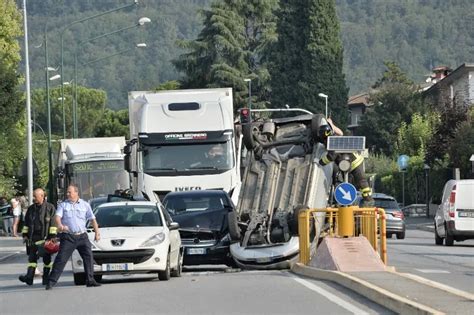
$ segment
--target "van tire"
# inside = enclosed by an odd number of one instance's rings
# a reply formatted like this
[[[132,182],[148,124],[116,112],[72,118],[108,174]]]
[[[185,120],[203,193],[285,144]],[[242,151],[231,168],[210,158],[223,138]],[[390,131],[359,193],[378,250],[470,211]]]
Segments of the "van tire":
[[[448,246],[453,246],[454,244],[454,236],[449,233],[450,232],[446,231],[446,236],[445,245]]]
[[[246,124],[242,125],[243,142],[248,151],[253,151],[256,147],[257,145],[254,138],[253,132],[253,128],[254,128],[251,123]]]
[[[405,231],[398,233],[396,233],[397,240],[398,239],[405,239]]]
[[[319,137],[319,130],[321,125],[322,119],[325,119],[325,116],[322,114],[316,114],[314,115],[313,115],[311,123],[311,134],[314,141],[318,141]]]
[[[435,244],[438,245],[443,245],[443,238],[439,236],[436,225],[436,223],[434,224],[435,226],[434,230],[435,238]]]
[[[239,228],[238,224],[237,215],[235,211],[232,211],[228,213],[228,224],[229,234],[232,242],[236,242],[240,241],[241,237],[240,229]]]

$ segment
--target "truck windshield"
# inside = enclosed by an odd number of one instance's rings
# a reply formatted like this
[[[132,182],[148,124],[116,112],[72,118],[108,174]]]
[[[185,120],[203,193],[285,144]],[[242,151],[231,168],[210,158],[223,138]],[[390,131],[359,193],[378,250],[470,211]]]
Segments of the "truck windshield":
[[[230,141],[217,143],[182,144],[178,145],[144,146],[143,157],[143,163],[144,171],[148,173],[157,173],[164,172],[172,175],[173,172],[178,173],[186,172],[195,173],[217,173],[229,170],[234,166],[233,155],[233,148]]]
[[[106,196],[109,194],[113,194],[116,190],[129,188],[129,180],[128,174],[124,169],[124,162],[120,160],[121,161],[99,161],[75,163],[67,165],[66,170],[66,177],[67,183],[74,183],[78,185],[81,198],[85,200],[89,200],[93,198]]]

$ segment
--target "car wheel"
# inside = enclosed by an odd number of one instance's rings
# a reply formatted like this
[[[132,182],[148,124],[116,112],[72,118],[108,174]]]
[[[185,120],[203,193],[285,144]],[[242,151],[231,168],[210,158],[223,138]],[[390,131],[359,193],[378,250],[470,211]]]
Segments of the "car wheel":
[[[247,123],[249,124],[243,124],[242,127],[242,131],[243,137],[242,139],[244,144],[247,149],[247,150],[252,151],[256,148],[257,144],[254,138],[253,132],[254,128],[251,123]]]
[[[397,239],[405,239],[405,231],[401,232],[396,234]]]
[[[171,274],[172,277],[181,277],[182,272],[183,258],[183,254],[181,250],[179,255],[177,264],[176,269],[173,270]]]
[[[97,282],[101,282],[102,280],[102,275],[94,275],[94,280]]]
[[[166,268],[164,271],[160,271],[158,272],[158,276],[159,280],[165,281],[169,280],[171,276],[170,265],[170,254],[168,251],[167,259]]]
[[[74,273],[73,276],[74,280],[74,284],[77,285],[85,285],[86,283],[86,278],[85,273]]]
[[[232,211],[228,213],[228,225],[229,233],[231,240],[235,242],[240,241],[241,237],[240,229],[238,225],[237,216],[236,212],[234,211]]]
[[[435,226],[434,230],[435,238],[435,244],[438,245],[443,245],[443,238],[439,236],[439,235],[437,231],[436,223],[434,224]]]

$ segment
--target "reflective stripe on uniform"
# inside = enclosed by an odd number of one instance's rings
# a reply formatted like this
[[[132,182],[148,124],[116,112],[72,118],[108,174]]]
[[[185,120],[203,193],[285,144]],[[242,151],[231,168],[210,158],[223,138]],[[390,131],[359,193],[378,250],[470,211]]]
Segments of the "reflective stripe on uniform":
[[[40,241],[36,241],[35,244],[36,245],[40,245],[46,242],[44,241],[46,240],[38,240]]]
[[[27,234],[29,230],[29,227],[27,226],[23,226],[22,232],[20,233],[25,234]]]
[[[28,267],[32,267],[36,268],[37,267],[37,263],[35,262],[31,262],[27,264]]]
[[[55,227],[51,226],[49,229],[49,234],[57,234],[57,227]]]
[[[51,269],[53,265],[53,262],[48,263],[50,264],[44,264],[44,268],[48,268]]]
[[[353,161],[352,161],[351,165],[351,169],[353,170],[362,164],[364,160],[364,157],[360,155],[356,154],[353,155],[357,158]]]
[[[361,193],[363,197],[367,197],[371,195],[372,193],[372,191],[370,187],[366,187],[366,188],[361,189]]]
[[[332,161],[328,159],[327,154],[324,154],[324,155],[321,160],[322,160],[323,164],[326,165],[330,163]]]

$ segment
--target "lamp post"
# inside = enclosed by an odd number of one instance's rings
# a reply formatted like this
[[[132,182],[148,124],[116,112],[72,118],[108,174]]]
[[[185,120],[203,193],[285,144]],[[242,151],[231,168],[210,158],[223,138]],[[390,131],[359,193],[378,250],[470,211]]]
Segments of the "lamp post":
[[[247,82],[248,82],[248,103],[249,109],[250,111],[252,106],[251,101],[251,87],[252,79],[248,78],[245,78],[244,81]]]
[[[126,27],[110,32],[97,36],[87,39],[79,43],[76,47],[74,54],[74,79],[72,80],[74,83],[73,109],[73,138],[77,138],[78,134],[77,117],[77,65],[78,61],[77,54],[78,49],[85,43],[89,42],[105,37],[127,30],[137,27],[143,26],[152,20],[147,17],[141,17],[136,24]]]
[[[426,217],[429,218],[429,199],[430,201],[429,194],[429,175],[430,167],[428,164],[424,164],[424,166],[423,168],[425,172],[425,190],[426,208]]]
[[[74,21],[67,25],[63,28],[60,34],[60,39],[61,45],[60,43],[61,74],[61,95],[62,99],[61,102],[63,114],[63,138],[66,138],[66,126],[65,117],[64,96],[64,87],[63,83],[64,73],[63,74],[64,62],[63,54],[64,48],[64,39],[63,37],[66,30],[70,27],[76,24],[99,17],[104,15],[124,9],[133,6],[138,5],[138,0],[134,0],[133,3],[100,13],[89,17]]]
[[[323,93],[319,93],[318,96],[322,98],[325,98],[325,117],[328,118],[328,95],[327,95]]]

